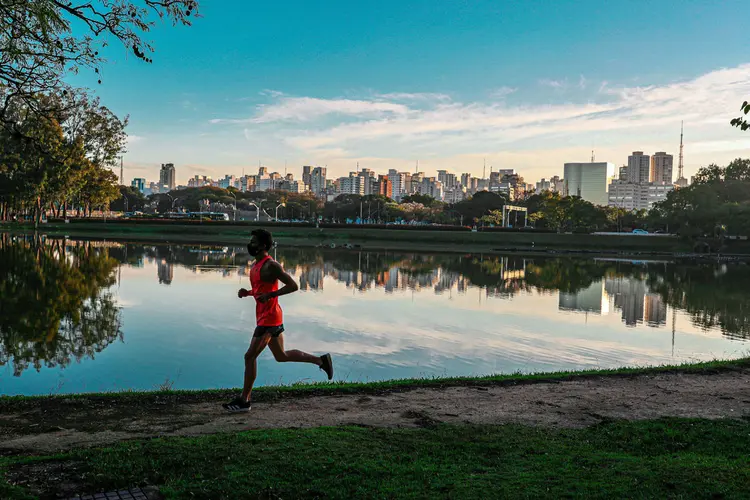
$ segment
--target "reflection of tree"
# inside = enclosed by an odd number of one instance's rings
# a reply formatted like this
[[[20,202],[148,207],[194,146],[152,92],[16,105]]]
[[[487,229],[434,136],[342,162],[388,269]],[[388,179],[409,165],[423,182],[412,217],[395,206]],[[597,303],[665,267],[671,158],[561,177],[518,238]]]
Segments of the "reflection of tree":
[[[687,311],[695,324],[706,329],[719,327],[723,333],[730,337],[746,339],[750,338],[750,310],[747,291],[750,280],[750,266],[733,266],[729,268],[717,268],[713,266],[668,266],[662,271],[649,273],[648,282],[650,289],[660,294],[665,302],[671,306]]]
[[[77,360],[95,355],[121,336],[120,328],[120,311],[111,295],[106,289],[114,283],[117,261],[109,257],[106,249],[96,249],[87,244],[67,246],[64,241],[56,240],[44,243],[40,240],[11,242],[6,234],[0,241],[0,273],[3,277],[0,287],[0,365],[12,362],[16,376],[33,364],[38,371],[42,366],[67,366],[73,357]]]

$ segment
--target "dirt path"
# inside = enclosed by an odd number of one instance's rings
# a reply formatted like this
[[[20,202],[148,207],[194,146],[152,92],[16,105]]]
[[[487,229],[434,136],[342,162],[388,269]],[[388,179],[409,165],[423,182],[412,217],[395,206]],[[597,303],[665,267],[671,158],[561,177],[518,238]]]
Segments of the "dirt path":
[[[226,414],[219,406],[222,400],[201,401],[178,396],[148,396],[141,398],[61,398],[34,400],[5,404],[0,412],[0,454],[31,453],[48,453],[80,446],[101,445],[127,439],[161,436],[190,436],[262,428],[286,428],[343,425],[408,427],[432,425],[439,422],[485,424],[516,423],[545,426],[582,427],[608,419],[649,419],[663,417],[750,418],[750,368],[709,374],[690,374],[670,373],[629,377],[600,377],[517,385],[428,388],[386,392],[375,395],[285,396],[274,401],[255,403],[249,414]]]

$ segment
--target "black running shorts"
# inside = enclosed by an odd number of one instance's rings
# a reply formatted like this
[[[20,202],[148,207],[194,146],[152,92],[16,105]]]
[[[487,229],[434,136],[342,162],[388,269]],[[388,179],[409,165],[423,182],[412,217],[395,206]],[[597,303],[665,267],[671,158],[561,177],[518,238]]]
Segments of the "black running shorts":
[[[272,337],[277,337],[284,332],[284,328],[283,324],[276,326],[257,326],[254,332],[253,337],[261,337],[269,333]]]

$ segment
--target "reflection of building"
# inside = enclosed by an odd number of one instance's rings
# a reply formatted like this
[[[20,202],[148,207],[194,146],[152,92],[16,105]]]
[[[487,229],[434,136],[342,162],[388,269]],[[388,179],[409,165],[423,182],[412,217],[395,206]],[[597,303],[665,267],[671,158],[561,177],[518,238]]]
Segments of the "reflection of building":
[[[157,272],[159,283],[168,285],[172,283],[174,272],[174,267],[172,263],[168,262],[164,259],[160,259],[157,264]]]
[[[559,292],[559,309],[562,310],[586,312],[597,314],[606,314],[609,308],[608,303],[604,295],[604,283],[599,281],[586,288],[575,293]]]
[[[615,307],[621,309],[623,321],[629,326],[634,326],[638,323],[643,321],[644,315],[644,307],[646,291],[646,285],[642,280],[635,278],[618,277],[605,279],[605,289],[608,295],[614,298],[614,303]]]
[[[300,290],[323,290],[323,282],[324,272],[322,266],[313,266],[300,272],[299,281]]]
[[[667,309],[660,295],[650,292],[645,297],[644,321],[650,326],[657,327],[666,324],[667,314]]]

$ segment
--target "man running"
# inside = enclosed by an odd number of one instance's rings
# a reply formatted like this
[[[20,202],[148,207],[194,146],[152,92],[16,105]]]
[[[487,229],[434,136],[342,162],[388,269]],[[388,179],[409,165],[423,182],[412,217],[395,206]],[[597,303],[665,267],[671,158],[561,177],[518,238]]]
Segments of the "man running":
[[[298,291],[298,285],[290,275],[284,271],[280,265],[269,256],[268,252],[273,246],[273,239],[271,233],[261,228],[251,231],[251,240],[247,247],[249,252],[255,259],[249,274],[251,290],[241,288],[238,293],[239,298],[253,296],[256,301],[256,317],[257,323],[249,349],[245,354],[245,370],[243,390],[241,396],[221,406],[232,412],[241,412],[250,410],[251,393],[257,374],[257,358],[268,345],[277,362],[299,362],[315,364],[327,374],[329,380],[333,379],[333,368],[331,355],[316,356],[297,350],[284,350],[284,331],[282,310],[277,297]],[[277,288],[280,280],[284,285],[281,289]]]

